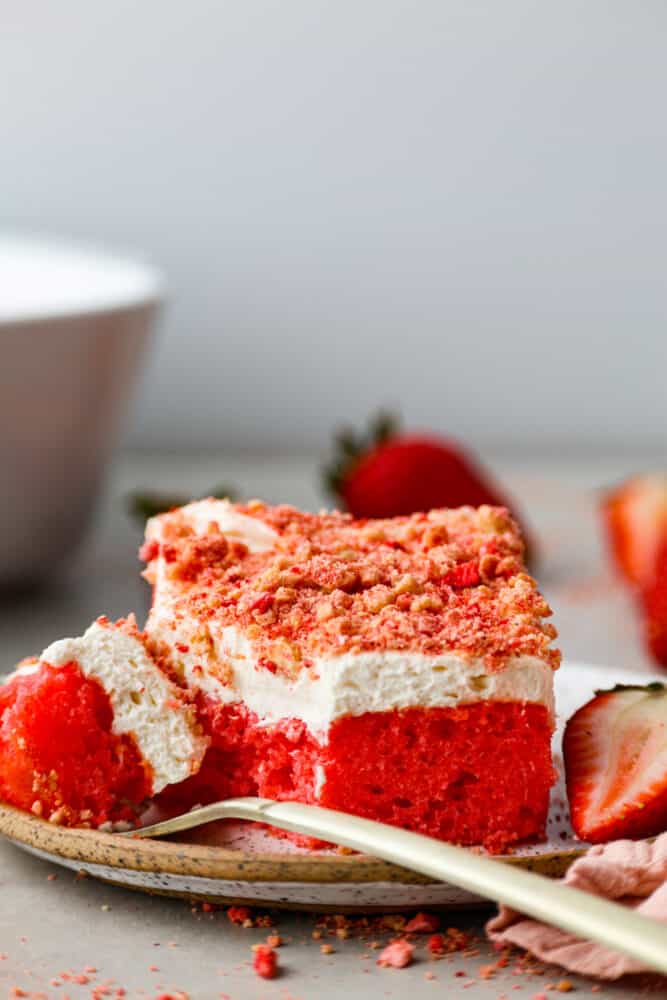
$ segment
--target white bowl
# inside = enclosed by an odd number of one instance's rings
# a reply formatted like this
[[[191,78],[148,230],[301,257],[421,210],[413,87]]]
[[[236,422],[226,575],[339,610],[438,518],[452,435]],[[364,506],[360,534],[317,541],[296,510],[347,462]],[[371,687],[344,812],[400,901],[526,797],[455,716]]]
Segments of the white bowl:
[[[94,504],[139,362],[147,343],[164,286],[160,275],[149,266],[90,249],[36,238],[0,236],[0,585],[37,581],[51,575],[80,540]]]

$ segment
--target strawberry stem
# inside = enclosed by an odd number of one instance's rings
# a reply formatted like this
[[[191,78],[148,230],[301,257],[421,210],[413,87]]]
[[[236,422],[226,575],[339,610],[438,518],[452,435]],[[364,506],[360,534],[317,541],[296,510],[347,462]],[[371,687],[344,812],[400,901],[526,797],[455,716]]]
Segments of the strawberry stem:
[[[355,464],[366,454],[396,435],[400,428],[400,420],[396,414],[386,410],[381,410],[369,420],[367,430],[360,433],[350,427],[342,427],[334,436],[334,454],[330,463],[323,468],[323,478],[327,491],[335,497],[340,498],[345,481]]]

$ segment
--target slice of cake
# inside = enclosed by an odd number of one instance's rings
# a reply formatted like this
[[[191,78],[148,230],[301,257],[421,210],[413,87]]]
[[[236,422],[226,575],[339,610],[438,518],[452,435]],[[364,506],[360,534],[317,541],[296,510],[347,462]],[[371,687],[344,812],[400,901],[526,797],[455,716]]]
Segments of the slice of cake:
[[[154,655],[169,658],[178,676],[196,694],[200,717],[211,743],[200,773],[183,789],[194,801],[246,794],[315,802],[464,844],[484,843],[493,850],[543,832],[552,780],[553,674],[560,657],[550,644],[556,632],[544,619],[551,612],[523,567],[521,538],[506,509],[485,507],[444,510],[393,519],[356,521],[341,513],[306,514],[291,507],[203,500],[150,520],[142,553],[155,594],[146,630]]]
[[[113,624],[101,617],[79,638],[64,639],[50,645],[37,660],[25,661],[0,688],[0,798],[59,824],[97,827],[112,822],[133,820],[138,805],[170,784],[183,781],[198,769],[208,744],[185,692],[166,675],[147,651],[133,619]]]

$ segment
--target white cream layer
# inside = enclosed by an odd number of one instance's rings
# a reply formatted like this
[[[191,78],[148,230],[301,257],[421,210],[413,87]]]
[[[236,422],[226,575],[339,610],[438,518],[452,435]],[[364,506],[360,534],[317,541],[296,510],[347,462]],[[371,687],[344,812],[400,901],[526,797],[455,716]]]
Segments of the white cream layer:
[[[206,499],[190,503],[174,512],[154,517],[147,521],[145,536],[148,540],[161,540],[164,536],[164,525],[177,518],[183,520],[199,535],[206,534],[210,524],[214,522],[225,536],[246,545],[251,552],[263,552],[273,548],[278,535],[260,519],[239,513],[228,500]]]
[[[285,718],[300,718],[318,738],[325,739],[331,723],[344,716],[416,707],[449,707],[481,701],[507,701],[544,705],[554,719],[553,674],[551,667],[535,657],[522,656],[511,659],[502,671],[489,673],[481,660],[469,660],[457,654],[430,656],[400,652],[372,652],[319,658],[293,681],[257,665],[249,641],[234,627],[225,627],[217,639],[209,630],[192,632],[182,627],[175,631],[153,613],[146,628],[153,636],[167,643],[172,651],[174,664],[188,684],[226,703],[241,701],[267,725]],[[225,683],[216,676],[218,665],[225,665],[231,682]],[[187,652],[178,651],[176,643],[187,648]]]
[[[197,725],[192,710],[181,702],[181,691],[161,672],[140,641],[112,626],[102,625],[96,622],[91,625],[82,637],[61,639],[46,648],[39,659],[56,667],[74,661],[85,675],[99,681],[109,698],[113,712],[112,732],[119,735],[132,734],[142,756],[151,767],[153,774],[153,793],[157,795],[165,786],[182,781],[198,769],[207,746],[207,741]],[[28,665],[19,669],[19,673],[32,673],[39,665]]]

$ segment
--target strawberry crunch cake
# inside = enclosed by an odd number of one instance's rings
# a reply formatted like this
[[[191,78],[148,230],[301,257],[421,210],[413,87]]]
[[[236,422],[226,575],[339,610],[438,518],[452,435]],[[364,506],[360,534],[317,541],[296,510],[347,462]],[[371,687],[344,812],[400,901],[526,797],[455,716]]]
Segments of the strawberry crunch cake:
[[[96,827],[135,822],[146,800],[156,797],[173,809],[240,794],[321,804],[463,844],[483,844],[492,851],[543,833],[552,781],[553,673],[559,663],[548,607],[523,567],[523,545],[516,525],[503,507],[465,507],[379,520],[357,520],[340,512],[313,514],[254,501],[242,506],[209,498],[150,519],[141,553],[154,597],[144,633],[131,618],[114,624],[99,618],[82,637],[55,642],[37,659],[24,662],[0,689],[0,798],[55,823]]]
[[[142,554],[154,597],[146,628],[147,643],[157,661],[169,663],[179,681],[191,694],[210,745],[198,773],[172,791],[185,804],[247,794],[322,804],[462,844],[483,844],[493,851],[543,832],[553,774],[550,745],[553,723],[553,672],[559,661],[553,626],[543,621],[551,612],[522,565],[523,543],[505,508],[466,507],[382,520],[355,520],[341,513],[308,514],[287,506],[202,500],[149,520]]]

